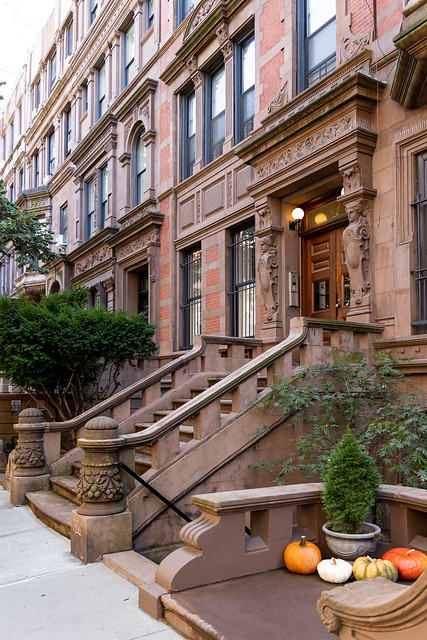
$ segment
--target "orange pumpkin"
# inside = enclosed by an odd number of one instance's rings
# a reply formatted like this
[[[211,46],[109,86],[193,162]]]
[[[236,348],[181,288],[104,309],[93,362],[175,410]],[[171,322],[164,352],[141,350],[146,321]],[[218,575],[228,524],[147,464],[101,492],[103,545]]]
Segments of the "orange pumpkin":
[[[423,572],[427,565],[427,555],[420,551],[414,549],[404,548],[393,548],[383,554],[382,559],[391,561],[396,567],[398,571],[399,579],[404,580],[416,580]]]
[[[292,572],[302,574],[309,574],[315,572],[319,563],[322,559],[320,549],[313,543],[305,539],[305,536],[301,536],[301,542],[296,541],[288,544],[284,552],[284,560],[287,568]]]

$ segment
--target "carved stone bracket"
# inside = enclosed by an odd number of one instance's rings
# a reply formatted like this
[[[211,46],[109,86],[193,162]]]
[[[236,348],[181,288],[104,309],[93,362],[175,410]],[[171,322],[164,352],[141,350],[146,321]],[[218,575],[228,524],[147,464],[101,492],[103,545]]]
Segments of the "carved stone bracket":
[[[118,466],[121,443],[117,422],[110,418],[101,416],[88,421],[85,426],[85,437],[78,442],[84,451],[85,457],[77,488],[77,496],[83,503],[77,512],[83,515],[109,515],[122,512],[125,508],[124,501],[125,491]]]
[[[192,81],[195,89],[201,86],[203,80],[203,76],[202,72],[198,68],[198,64],[196,56],[193,55],[187,62],[187,66],[190,72]]]
[[[278,319],[278,274],[279,270],[278,255],[278,246],[279,236],[271,234],[260,237],[261,254],[259,258],[257,267],[266,311],[264,322],[271,322]]]
[[[232,56],[233,50],[232,42],[229,40],[228,25],[224,22],[216,31],[216,36],[217,34],[219,44],[224,58],[226,60]]]
[[[43,475],[46,471],[46,462],[43,441],[43,435],[45,428],[42,411],[31,407],[20,412],[18,422],[14,427],[18,434],[18,443],[13,453],[13,462],[16,466],[14,472],[14,476],[19,477],[25,477]]]
[[[279,91],[274,97],[267,109],[268,113],[273,113],[278,110],[287,103],[289,99],[288,92],[288,84],[286,79],[281,87]]]
[[[360,165],[356,164],[342,172],[343,180],[344,194],[347,195],[355,192],[360,190],[363,186],[362,175]]]
[[[370,34],[366,34],[361,36],[355,37],[351,34],[342,37],[340,45],[340,62],[341,64],[350,59],[354,57],[363,51],[369,48],[370,44]]]
[[[368,221],[370,217],[370,201],[361,199],[348,202],[345,206],[349,221],[349,225],[343,233],[342,238],[342,244],[350,279],[351,298],[350,303],[350,308],[364,304],[368,305],[370,301],[371,284],[369,276],[370,262],[370,230]]]

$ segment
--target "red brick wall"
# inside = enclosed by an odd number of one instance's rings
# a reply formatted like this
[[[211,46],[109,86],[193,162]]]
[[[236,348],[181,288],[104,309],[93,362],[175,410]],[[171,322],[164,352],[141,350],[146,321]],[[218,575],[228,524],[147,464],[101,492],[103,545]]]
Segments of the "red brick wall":
[[[373,19],[374,4],[374,0],[347,0],[347,12],[352,14],[352,19],[351,30],[354,35],[369,33],[373,31],[374,27],[374,17]],[[401,0],[377,0],[376,7],[377,35],[380,36],[399,25],[402,19],[402,4]]]

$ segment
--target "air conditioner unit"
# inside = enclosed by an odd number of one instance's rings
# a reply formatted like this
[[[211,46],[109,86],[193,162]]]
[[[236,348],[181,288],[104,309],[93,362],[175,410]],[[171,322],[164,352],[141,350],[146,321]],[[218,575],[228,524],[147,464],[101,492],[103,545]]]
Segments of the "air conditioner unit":
[[[65,252],[65,251],[67,244],[67,236],[65,235],[58,235],[55,239],[54,241],[57,248],[59,252]]]

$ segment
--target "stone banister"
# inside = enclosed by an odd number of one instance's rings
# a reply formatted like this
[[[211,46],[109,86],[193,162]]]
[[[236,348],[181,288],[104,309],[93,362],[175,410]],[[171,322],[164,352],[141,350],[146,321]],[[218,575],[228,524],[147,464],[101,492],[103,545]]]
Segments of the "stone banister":
[[[331,347],[352,347],[354,343],[347,338],[353,333],[367,335],[381,333],[383,329],[381,325],[335,321],[328,321],[302,317],[291,319],[289,335],[286,339],[262,353],[184,405],[142,432],[124,435],[124,448],[132,448],[157,441],[191,417],[199,413],[228,393],[237,391],[239,398],[233,398],[233,412],[238,412],[256,399],[256,376],[267,368],[267,382],[272,383],[278,379],[283,379],[290,376],[292,371],[292,349],[306,343],[307,348],[301,359],[301,364],[307,365],[312,363],[310,353],[324,353],[323,340],[323,331],[331,332]],[[212,415],[208,421],[212,424]],[[250,388],[244,389],[245,383]],[[219,418],[219,406],[217,412]]]
[[[326,521],[321,505],[322,483],[305,483],[292,485],[195,495],[191,501],[201,510],[201,516],[181,529],[180,538],[186,544],[169,555],[161,562],[156,572],[155,583],[164,589],[171,592],[271,570],[284,566],[283,552],[287,544],[301,532],[316,542],[324,553],[331,555],[325,546],[321,526]],[[422,542],[425,529],[425,513],[427,509],[427,491],[409,487],[394,487],[390,485],[381,485],[377,502],[388,504],[399,501],[400,518],[410,521],[409,528],[414,526],[414,511],[420,515],[417,532],[414,527],[411,533],[416,534],[415,543]],[[395,543],[383,543],[384,551],[392,546],[410,546],[404,532],[408,527],[401,526],[397,532],[391,531],[391,538]],[[252,535],[245,534],[245,524],[249,526]]]

